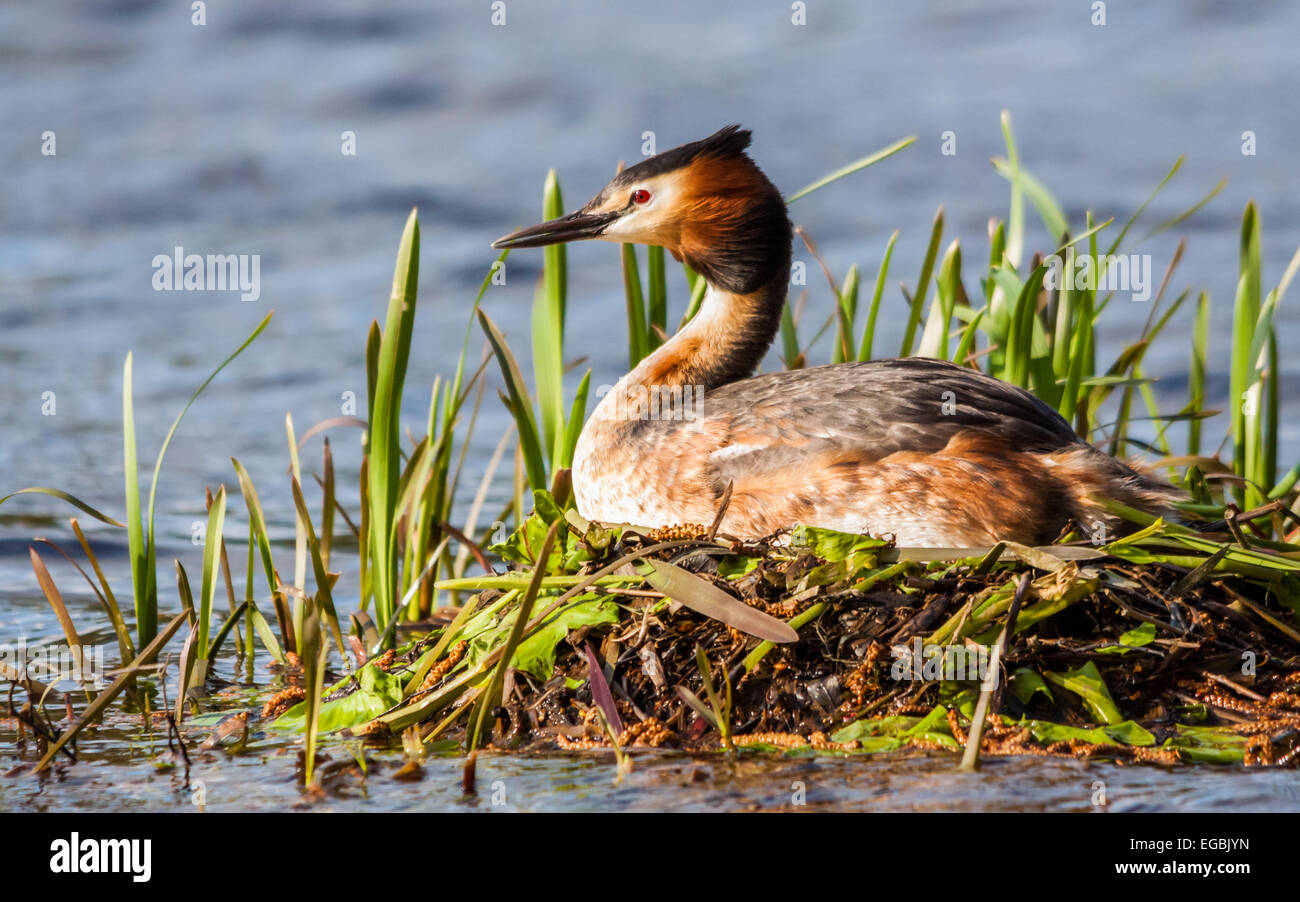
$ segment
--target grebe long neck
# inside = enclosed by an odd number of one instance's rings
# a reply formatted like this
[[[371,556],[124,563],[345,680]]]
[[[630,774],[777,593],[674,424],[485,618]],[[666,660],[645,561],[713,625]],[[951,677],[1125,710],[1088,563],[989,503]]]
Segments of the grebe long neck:
[[[752,375],[769,349],[779,329],[788,273],[786,267],[780,279],[747,294],[733,293],[710,283],[699,311],[686,326],[632,370],[619,383],[650,388],[656,386],[694,386],[707,391]]]

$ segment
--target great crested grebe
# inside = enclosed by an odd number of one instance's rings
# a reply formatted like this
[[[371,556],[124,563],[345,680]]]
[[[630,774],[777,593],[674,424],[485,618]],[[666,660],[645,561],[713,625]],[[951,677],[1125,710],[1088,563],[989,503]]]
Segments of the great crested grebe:
[[[901,545],[963,547],[1009,540],[1032,544],[1050,542],[1072,521],[1096,534],[1099,523],[1112,534],[1121,526],[1096,499],[1104,496],[1148,512],[1165,512],[1175,496],[1173,490],[1079,439],[1062,416],[1028,392],[969,368],[924,358],[885,359],[753,375],[778,331],[791,268],[792,230],[782,196],[746,153],[751,133],[730,125],[710,137],[655,155],[622,171],[579,211],[497,239],[496,248],[524,248],[589,238],[663,246],[707,280],[708,291],[696,317],[606,393],[585,425],[576,447],[571,475],[579,514],[591,520],[652,526],[713,522],[729,485],[733,486],[720,531],[753,539],[799,523],[895,539]]]

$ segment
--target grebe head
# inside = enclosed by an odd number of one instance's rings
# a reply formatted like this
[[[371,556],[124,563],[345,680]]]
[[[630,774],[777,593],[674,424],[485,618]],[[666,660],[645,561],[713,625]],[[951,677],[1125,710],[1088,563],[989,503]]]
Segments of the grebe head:
[[[746,294],[778,279],[784,281],[789,268],[791,230],[782,196],[746,153],[751,133],[731,124],[709,137],[656,155],[621,171],[592,200],[575,212],[503,237],[492,243],[495,248],[535,247],[577,240],[592,239],[663,246],[719,288]]]

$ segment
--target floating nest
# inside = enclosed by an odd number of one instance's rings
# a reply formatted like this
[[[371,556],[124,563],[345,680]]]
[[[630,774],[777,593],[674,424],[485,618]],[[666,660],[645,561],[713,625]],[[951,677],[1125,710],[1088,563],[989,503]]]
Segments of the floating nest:
[[[324,709],[362,689],[361,671],[379,671],[401,692],[343,731],[376,742],[402,741],[409,752],[437,742],[519,752],[666,749],[697,753],[734,749],[792,755],[860,755],[912,749],[962,754],[978,743],[979,754],[1093,757],[1168,765],[1196,762],[1295,767],[1300,759],[1300,637],[1295,606],[1300,559],[1285,547],[1257,547],[1157,522],[1133,536],[1102,547],[1068,543],[1033,549],[1009,543],[969,553],[897,548],[875,539],[801,527],[754,543],[731,540],[694,525],[649,532],[608,528],[540,509],[498,552],[514,569],[501,574],[440,584],[459,593],[464,606],[439,609],[439,620],[419,624],[407,644],[370,662],[327,692]],[[762,637],[768,622],[794,631],[797,641],[776,642]],[[275,717],[302,694],[283,694],[263,714]],[[528,627],[513,629],[522,611]]]

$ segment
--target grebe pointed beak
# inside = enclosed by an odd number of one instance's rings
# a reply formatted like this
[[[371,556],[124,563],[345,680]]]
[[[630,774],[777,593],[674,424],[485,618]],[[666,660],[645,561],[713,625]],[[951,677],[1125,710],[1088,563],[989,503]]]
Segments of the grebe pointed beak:
[[[491,246],[498,249],[538,247],[598,237],[606,227],[621,215],[621,210],[597,213],[587,213],[582,210],[523,229],[495,240]]]

